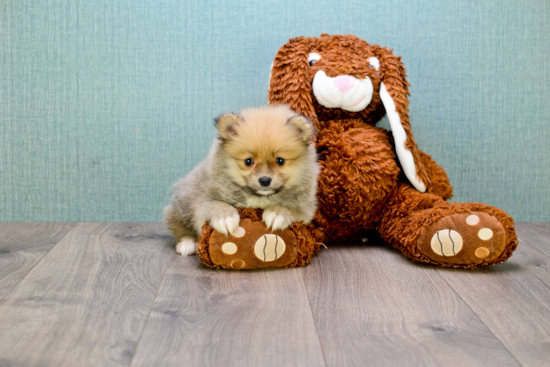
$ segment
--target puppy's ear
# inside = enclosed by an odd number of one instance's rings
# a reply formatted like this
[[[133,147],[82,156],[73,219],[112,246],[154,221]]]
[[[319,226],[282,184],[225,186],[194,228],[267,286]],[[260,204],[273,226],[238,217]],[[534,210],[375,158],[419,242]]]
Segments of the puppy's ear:
[[[314,127],[312,123],[308,119],[303,116],[296,115],[287,120],[287,124],[291,126],[293,130],[295,130],[298,135],[304,143],[309,144],[312,140],[313,136],[316,132]]]
[[[241,122],[240,116],[232,113],[228,113],[219,116],[214,119],[214,122],[220,136],[224,140],[228,140],[233,137],[237,136],[237,127]]]
[[[382,47],[378,50],[379,58],[380,72],[382,76],[382,80],[380,84],[380,96],[391,126],[392,133],[394,137],[395,146],[397,155],[405,175],[414,187],[421,192],[425,192],[430,183],[430,180],[422,160],[412,133],[409,119],[408,102],[409,92],[405,69],[400,57],[395,56],[390,50]]]
[[[270,105],[286,104],[294,111],[308,118],[313,124],[317,124],[317,118],[314,107],[312,97],[312,87],[309,79],[310,69],[308,58],[309,50],[315,46],[315,38],[298,37],[290,40],[278,50],[272,65],[268,95],[268,101]]]

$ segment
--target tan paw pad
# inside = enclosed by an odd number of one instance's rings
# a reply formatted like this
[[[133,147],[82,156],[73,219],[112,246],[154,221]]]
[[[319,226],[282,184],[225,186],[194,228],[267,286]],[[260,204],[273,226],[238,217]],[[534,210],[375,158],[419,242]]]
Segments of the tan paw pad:
[[[480,247],[476,249],[475,254],[478,258],[486,258],[490,253],[489,249],[488,249],[485,247]]]
[[[284,240],[280,236],[273,234],[267,234],[259,238],[255,244],[254,249],[255,254],[257,258],[264,262],[274,261],[281,257],[284,254],[286,247]]]
[[[478,224],[480,220],[479,216],[472,214],[473,215],[469,215],[466,219],[466,223],[471,226],[474,226]]]
[[[235,260],[230,263],[230,267],[234,269],[240,269],[244,267],[245,266],[245,262],[242,260]]]
[[[238,248],[236,244],[232,242],[227,242],[222,245],[222,251],[226,254],[231,255],[236,253]]]
[[[493,232],[491,229],[487,228],[481,228],[478,233],[478,237],[482,240],[486,241],[492,238],[493,236]]]
[[[243,237],[246,233],[245,229],[243,227],[239,226],[232,235],[235,237],[239,238]]]
[[[439,231],[434,234],[431,240],[431,247],[434,252],[441,256],[455,256],[462,248],[463,244],[463,240],[459,233],[453,230],[449,229],[444,229]]]

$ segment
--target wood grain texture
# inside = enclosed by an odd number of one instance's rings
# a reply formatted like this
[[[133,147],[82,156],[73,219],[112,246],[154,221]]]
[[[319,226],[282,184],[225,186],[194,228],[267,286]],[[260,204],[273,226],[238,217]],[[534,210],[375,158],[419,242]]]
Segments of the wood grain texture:
[[[213,270],[201,265],[196,257],[181,257],[174,254],[171,259],[135,357],[131,366],[323,366],[324,362],[302,278],[303,269],[289,269],[246,271],[235,271]]]
[[[75,225],[71,223],[0,223],[0,300],[20,281],[30,272],[33,268],[69,231]]]
[[[376,366],[518,366],[517,362],[488,329],[437,273],[434,268],[413,263],[387,245],[380,244],[377,240],[367,245],[334,245],[321,253],[304,272],[306,285],[325,357],[328,366],[355,366],[368,364]]]
[[[374,237],[365,245],[334,245],[323,251],[306,268],[259,271],[229,271],[209,269],[201,265],[196,257],[180,257],[172,250],[173,240],[162,224],[0,224],[0,259],[1,291],[5,280],[12,285],[0,302],[0,366],[220,366],[346,366],[351,365],[406,366],[543,366],[550,358],[550,223],[517,223],[519,248],[507,263],[479,271],[442,269],[413,263]]]
[[[0,303],[0,365],[37,366],[124,366],[129,365],[145,323],[171,252],[172,239],[161,224],[96,224],[88,223],[75,226],[44,258]]]
[[[436,270],[510,351],[523,366],[541,366],[550,364],[550,258],[543,253],[548,252],[550,224],[537,225],[517,223],[519,245],[513,256],[506,263],[480,271],[464,272],[454,272],[443,269]]]
[[[550,257],[550,223],[518,223],[516,228],[519,240],[529,246],[535,247],[537,250],[549,257]]]

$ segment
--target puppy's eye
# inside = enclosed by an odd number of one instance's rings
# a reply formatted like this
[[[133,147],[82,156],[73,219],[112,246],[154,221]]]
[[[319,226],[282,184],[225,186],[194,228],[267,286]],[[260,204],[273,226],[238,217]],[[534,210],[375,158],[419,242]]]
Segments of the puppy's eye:
[[[310,66],[314,66],[312,65],[317,61],[321,59],[321,56],[319,54],[315,53],[310,53],[308,56],[308,62]]]
[[[276,158],[276,164],[280,166],[283,166],[285,164],[285,160],[282,158]]]
[[[249,158],[244,161],[245,166],[249,167],[252,166],[252,165],[254,162],[252,158]]]

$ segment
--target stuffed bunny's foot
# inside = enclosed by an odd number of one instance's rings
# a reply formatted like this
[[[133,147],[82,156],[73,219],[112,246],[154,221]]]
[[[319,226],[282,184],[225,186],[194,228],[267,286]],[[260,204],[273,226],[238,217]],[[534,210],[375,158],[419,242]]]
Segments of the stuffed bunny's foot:
[[[430,259],[439,263],[463,265],[472,264],[485,265],[494,261],[506,250],[506,234],[503,226],[496,217],[484,212],[473,211],[469,213],[455,213],[440,219],[423,230],[418,240],[418,249]]]

